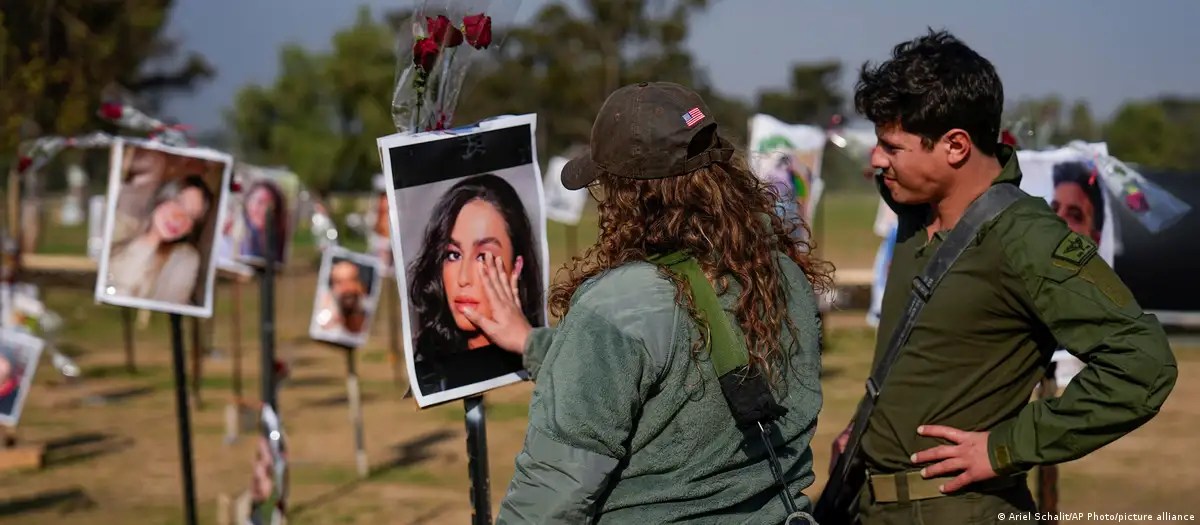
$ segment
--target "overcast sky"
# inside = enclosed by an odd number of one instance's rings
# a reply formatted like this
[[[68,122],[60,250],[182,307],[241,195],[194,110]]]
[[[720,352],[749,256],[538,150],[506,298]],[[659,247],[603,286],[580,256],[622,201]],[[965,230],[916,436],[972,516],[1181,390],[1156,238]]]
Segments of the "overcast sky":
[[[791,63],[839,58],[846,66],[843,88],[851,89],[857,67],[865,60],[883,60],[895,44],[923,33],[926,26],[950,30],[994,63],[1003,79],[1008,100],[1056,93],[1068,99],[1085,98],[1099,117],[1106,117],[1125,100],[1169,94],[1200,96],[1200,38],[1194,29],[1200,18],[1200,0],[1053,0],[959,1],[921,0],[890,2],[882,0],[718,0],[713,7],[693,20],[689,45],[698,63],[721,92],[749,100],[762,88],[785,87]],[[276,72],[279,46],[295,42],[311,49],[327,49],[333,33],[353,22],[358,5],[369,5],[377,13],[414,2],[397,0],[177,0],[167,32],[182,39],[184,48],[201,52],[216,66],[219,76],[193,94],[176,96],[168,105],[167,114],[204,131],[222,126],[222,112],[230,106],[237,89],[249,83],[271,83]],[[549,0],[522,0],[515,19],[526,21]]]

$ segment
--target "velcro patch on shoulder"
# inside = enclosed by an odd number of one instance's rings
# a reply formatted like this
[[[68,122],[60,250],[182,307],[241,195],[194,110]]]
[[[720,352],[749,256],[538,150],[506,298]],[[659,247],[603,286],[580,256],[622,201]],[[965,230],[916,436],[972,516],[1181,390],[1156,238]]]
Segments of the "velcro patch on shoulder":
[[[1058,245],[1052,254],[1054,258],[1079,266],[1083,265],[1097,252],[1097,245],[1091,240],[1073,231],[1068,233]]]

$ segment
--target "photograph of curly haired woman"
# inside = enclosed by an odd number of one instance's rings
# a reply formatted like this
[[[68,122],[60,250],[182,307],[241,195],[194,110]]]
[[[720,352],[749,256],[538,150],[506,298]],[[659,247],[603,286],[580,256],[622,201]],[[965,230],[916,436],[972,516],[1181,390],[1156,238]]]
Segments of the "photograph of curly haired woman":
[[[533,142],[534,115],[495,119],[456,134],[441,132],[380,138],[388,181],[389,216],[400,236],[391,240],[402,301],[403,328],[409,374],[418,405],[424,407],[466,397],[524,379],[522,356],[496,347],[468,317],[468,312],[489,319],[492,308],[482,271],[490,265],[502,268],[525,317],[532,326],[546,326],[545,286],[549,282],[544,200]]]
[[[229,155],[205,149],[168,147],[147,142],[117,141],[113,146],[104,239],[95,293],[97,302],[193,316],[210,317],[212,310],[212,292],[215,269],[212,256],[217,227],[221,218],[232,162]]]

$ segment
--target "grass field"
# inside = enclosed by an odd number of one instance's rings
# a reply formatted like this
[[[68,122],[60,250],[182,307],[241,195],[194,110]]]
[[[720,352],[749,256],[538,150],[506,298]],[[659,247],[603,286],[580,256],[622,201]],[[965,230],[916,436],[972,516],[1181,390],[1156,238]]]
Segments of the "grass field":
[[[177,436],[166,315],[154,314],[136,337],[137,373],[125,372],[118,308],[94,305],[89,290],[44,289],[46,303],[68,323],[59,345],[84,368],[84,379],[68,384],[46,363],[38,373],[18,434],[21,442],[47,444],[46,467],[37,471],[0,473],[0,525],[23,523],[100,524],[182,524]],[[393,379],[382,315],[377,318],[369,344],[357,352],[371,476],[360,481],[355,474],[352,433],[346,402],[344,353],[309,340],[306,335],[315,278],[311,245],[298,248],[296,261],[277,286],[278,354],[292,365],[292,375],[279,392],[280,406],[291,446],[291,522],[298,524],[461,524],[470,520],[463,409],[457,403],[422,411],[410,400],[402,400],[403,388]],[[1191,457],[1200,409],[1192,400],[1199,396],[1200,346],[1177,345],[1180,383],[1160,414],[1146,426],[1094,454],[1061,467],[1061,511],[1200,513],[1193,496],[1200,488],[1200,463]],[[232,396],[232,284],[218,289],[211,354],[203,360],[200,406],[193,405],[193,432],[201,523],[216,523],[217,498],[247,489],[253,441],[251,430],[231,445],[223,442],[225,407]],[[807,493],[816,496],[822,487],[830,439],[845,425],[861,393],[875,333],[862,323],[863,312],[833,313],[828,321],[829,339],[823,368],[825,403],[813,446],[819,481]],[[876,202],[868,197],[832,195],[819,232],[822,253],[841,268],[869,268],[878,240],[870,233]],[[519,384],[487,394],[489,460],[493,505],[502,499],[523,439],[530,384]],[[258,316],[257,284],[243,286],[241,333],[244,391],[249,399],[258,399]],[[552,224],[548,229],[554,269],[566,258],[568,229]],[[594,236],[595,224],[583,224],[577,232],[578,249]]]

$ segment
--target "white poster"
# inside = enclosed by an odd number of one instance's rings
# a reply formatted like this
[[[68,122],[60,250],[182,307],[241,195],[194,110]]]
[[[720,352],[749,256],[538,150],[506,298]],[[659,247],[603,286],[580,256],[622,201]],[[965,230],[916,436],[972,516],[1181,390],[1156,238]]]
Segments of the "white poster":
[[[822,159],[827,136],[824,130],[816,126],[785,123],[769,115],[758,114],[751,118],[749,127],[750,139],[749,153],[751,167],[756,174],[774,188],[779,196],[777,211],[785,217],[801,217],[810,228],[824,185],[821,175]]]
[[[211,317],[216,264],[214,255],[233,163],[231,155],[207,149],[171,147],[147,141],[118,140],[112,145],[104,239],[95,292],[96,301],[109,304],[200,317]]]
[[[1020,187],[1027,193],[1044,198],[1073,231],[1093,240],[1098,244],[1098,253],[1109,265],[1113,265],[1117,241],[1109,198],[1094,164],[1090,162],[1087,154],[1071,147],[1039,151],[1018,150],[1017,154],[1023,177]],[[1107,156],[1107,145],[1102,143],[1088,145],[1098,154]]]
[[[582,214],[588,195],[586,189],[574,190],[569,190],[561,183],[561,173],[568,160],[563,157],[555,156],[549,160],[547,172],[544,178],[544,184],[546,199],[546,213],[547,219],[569,225],[576,225],[580,222]]]
[[[522,355],[496,348],[461,312],[468,307],[487,317],[492,309],[476,271],[489,254],[498,258],[506,270],[518,275],[517,285],[523,311],[533,327],[547,325],[545,292],[549,277],[544,198],[535,145],[536,114],[495,118],[467,128],[412,134],[397,134],[377,139],[382,152],[392,236],[391,241],[401,302],[403,336],[410,382],[419,407],[460,399],[524,379]]]

